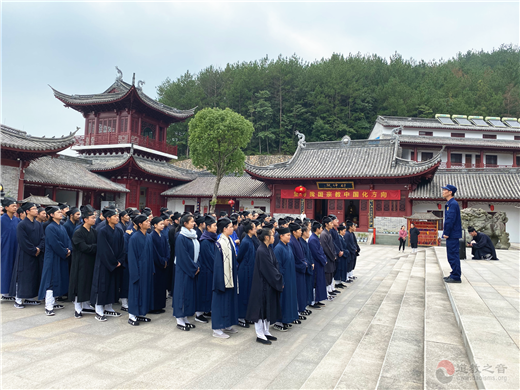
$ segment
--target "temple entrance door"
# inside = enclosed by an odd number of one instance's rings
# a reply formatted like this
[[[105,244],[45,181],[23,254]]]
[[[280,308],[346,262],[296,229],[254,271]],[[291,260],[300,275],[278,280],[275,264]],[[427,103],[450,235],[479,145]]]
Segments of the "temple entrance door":
[[[146,208],[147,198],[147,194],[148,188],[146,187],[140,187],[139,198],[139,210],[142,210],[145,206]]]
[[[358,200],[345,200],[345,208],[344,206],[345,214],[345,221],[349,220],[359,225],[360,215],[360,201]]]
[[[327,216],[328,214],[328,200],[318,199],[314,201],[315,203],[315,208],[314,206],[315,211],[314,215],[314,219],[320,222],[322,221],[323,217]]]

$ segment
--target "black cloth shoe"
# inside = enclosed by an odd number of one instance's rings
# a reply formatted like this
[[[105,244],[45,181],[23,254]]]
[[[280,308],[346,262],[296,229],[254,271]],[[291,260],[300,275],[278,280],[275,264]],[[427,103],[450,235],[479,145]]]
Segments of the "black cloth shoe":
[[[205,312],[202,314],[206,317],[211,317],[211,312]]]
[[[129,318],[128,323],[133,326],[138,326],[140,325],[138,321],[135,321],[130,319]]]
[[[163,309],[157,309],[159,310],[154,310],[148,312],[151,314],[161,314],[165,312],[165,310]]]
[[[333,291],[328,293],[328,294],[332,296],[335,296],[337,294]]]
[[[298,325],[302,323],[300,320],[295,320],[291,323],[295,324],[299,324]]]
[[[83,316],[81,312],[79,312],[75,311],[75,318],[82,318],[82,316]]]
[[[276,324],[272,327],[276,330],[283,332],[287,332],[288,329],[286,327],[278,325],[279,324]]]
[[[83,314],[96,314],[95,310],[93,309],[87,309],[83,308],[82,311]]]
[[[257,337],[255,341],[265,345],[270,345],[273,343],[269,340],[265,340],[261,338]]]
[[[104,315],[102,316],[98,314],[96,314],[95,318],[96,320],[101,322],[105,322],[107,321],[107,317]]]
[[[316,305],[321,306],[325,306],[325,304],[321,302],[317,302]]]
[[[34,300],[25,299],[24,302],[25,305],[40,305],[41,303],[41,302]]]
[[[137,321],[144,322],[151,322],[151,319],[147,317],[141,316],[137,316]]]
[[[178,324],[177,325],[177,329],[181,330],[182,331],[189,331],[190,329],[191,328]]]
[[[1,301],[15,301],[16,298],[11,296],[3,296],[2,294],[1,299]]]
[[[310,305],[310,307],[316,310],[321,310],[321,306],[317,304],[313,304],[315,305]]]
[[[333,290],[334,293],[338,294],[342,293],[341,292],[337,290]]]
[[[346,287],[342,284],[337,284],[336,283],[335,288],[339,288],[342,289]]]
[[[47,310],[46,308],[45,313],[47,316],[54,316],[55,314],[56,313],[52,310]]]
[[[193,324],[187,322],[186,321],[185,326],[191,329],[195,328],[197,327]]]
[[[449,279],[451,277],[447,276],[445,277],[443,277],[444,282],[445,281]]]
[[[121,309],[122,311],[127,312],[128,312],[128,308],[127,307],[123,307],[122,305]]]
[[[277,339],[277,337],[270,335],[265,335],[266,338],[271,341],[276,341]]]
[[[104,313],[105,316],[116,317],[120,317],[121,315],[121,313],[113,311],[109,311],[105,310]]]
[[[53,309],[55,310],[59,310],[64,308],[64,306],[62,305],[58,305],[60,304],[56,305],[56,303],[54,306],[53,304]]]
[[[202,323],[207,323],[209,322],[207,318],[206,319],[204,315],[200,315],[195,317],[195,320]]]
[[[238,326],[245,328],[249,328],[251,326],[246,322],[238,321]]]
[[[307,318],[305,316],[301,315],[299,315],[299,320],[306,320]],[[301,325],[301,322],[300,323]]]
[[[26,307],[22,304],[19,304],[15,302],[14,305],[15,308],[19,309],[23,309]]]
[[[461,280],[456,280],[451,278],[447,278],[449,279],[445,280],[446,283],[461,283]]]
[[[68,301],[68,297],[66,296],[59,296],[61,297],[57,297],[55,300],[59,302],[64,302]]]

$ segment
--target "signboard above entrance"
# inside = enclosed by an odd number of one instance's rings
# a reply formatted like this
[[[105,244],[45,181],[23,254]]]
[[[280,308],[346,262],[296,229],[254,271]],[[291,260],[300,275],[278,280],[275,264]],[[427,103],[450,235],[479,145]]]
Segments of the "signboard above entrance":
[[[333,190],[340,189],[354,189],[354,182],[350,181],[347,181],[343,182],[317,182],[317,187],[319,190],[324,189],[322,190],[333,189]]]
[[[302,196],[293,190],[281,190],[281,198],[285,198],[290,199],[294,198],[315,199],[362,199],[385,200],[400,200],[401,197],[400,190],[309,190]]]

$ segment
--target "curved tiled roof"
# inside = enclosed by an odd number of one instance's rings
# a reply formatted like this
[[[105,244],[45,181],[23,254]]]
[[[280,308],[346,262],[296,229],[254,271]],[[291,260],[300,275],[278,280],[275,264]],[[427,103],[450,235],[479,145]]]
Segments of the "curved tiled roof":
[[[218,196],[225,197],[243,197],[266,198],[271,196],[271,192],[266,184],[262,181],[254,180],[248,173],[241,176],[234,176],[230,175],[223,177],[219,185]],[[203,197],[211,197],[213,193],[216,177],[209,174],[204,174],[197,177],[196,179],[189,183],[174,187],[162,193],[163,196],[175,196],[192,197],[196,196]]]
[[[124,186],[111,181],[101,176],[89,171],[86,164],[79,162],[74,162],[74,159],[61,156],[60,158],[42,157],[31,162],[29,166],[25,169],[25,182],[41,183],[90,189],[103,190],[117,192],[130,192]]]
[[[187,110],[181,110],[163,104],[151,98],[140,89],[121,80],[117,80],[104,92],[99,94],[81,95],[68,95],[58,91],[51,87],[56,98],[70,106],[86,106],[116,102],[121,100],[133,93],[135,93],[144,104],[171,117],[178,119],[185,119],[194,115],[195,108]]]
[[[10,148],[31,151],[61,151],[73,145],[75,141],[74,136],[77,130],[67,136],[59,138],[54,138],[36,137],[28,135],[25,131],[18,130],[1,124],[1,144],[2,148]]]
[[[321,179],[354,178],[389,177],[402,177],[418,175],[440,164],[441,158],[440,153],[429,160],[421,163],[394,158],[395,144],[390,140],[356,140],[347,145],[341,141],[319,142],[308,142],[305,147],[299,146],[292,158],[288,162],[276,164],[264,167],[254,166],[246,163],[245,170],[252,175],[260,178],[285,179]]]
[[[457,187],[457,192],[455,196],[457,200],[520,200],[520,168],[500,168],[494,169],[486,168],[476,169],[460,169],[438,170],[430,182],[419,184],[417,188],[409,194],[409,198],[414,199],[441,199],[441,187],[450,184]]]
[[[118,168],[124,165],[130,158],[130,154],[126,153],[112,156],[88,156],[90,163],[87,167],[90,171],[104,171],[113,170]]]

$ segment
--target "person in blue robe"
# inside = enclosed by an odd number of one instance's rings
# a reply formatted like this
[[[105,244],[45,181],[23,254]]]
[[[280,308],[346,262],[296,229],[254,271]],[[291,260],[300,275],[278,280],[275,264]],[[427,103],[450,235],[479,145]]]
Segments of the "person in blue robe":
[[[349,283],[353,282],[354,279],[351,277],[357,255],[357,249],[358,247],[356,238],[354,234],[354,230],[355,228],[353,222],[348,221],[346,225],[347,229],[344,238],[349,255],[347,269],[347,282]]]
[[[245,319],[247,312],[247,307],[249,300],[254,270],[254,263],[256,255],[256,248],[251,237],[256,236],[255,224],[247,221],[243,226],[243,230],[245,235],[241,242],[237,256],[238,268],[238,277],[240,289],[238,298],[239,300],[239,312],[238,316],[239,320],[238,325],[248,328],[249,326]]]
[[[231,220],[227,218],[221,218],[217,223],[217,227],[218,231],[221,235],[216,244],[218,249],[215,258],[213,272],[213,288],[211,318],[212,322],[213,336],[224,339],[229,338],[229,334],[236,334],[238,331],[231,326],[238,324],[238,301],[237,288],[238,284],[237,271],[237,258],[233,243],[230,237],[233,232],[233,224]]]
[[[200,322],[207,323],[208,321],[207,317],[211,316],[211,306],[213,290],[213,270],[217,249],[216,245],[217,239],[217,225],[215,219],[210,216],[205,216],[205,230],[200,239],[200,249],[199,262],[200,270],[197,281],[197,310],[195,319]]]
[[[124,248],[124,238],[121,229],[116,228],[119,218],[115,210],[106,208],[103,212],[105,220],[105,226],[101,228],[96,228],[98,233],[97,238],[97,250],[93,278],[90,302],[95,305],[96,315],[95,319],[102,322],[107,321],[107,316],[118,317],[122,315],[112,308],[112,304],[119,301],[117,274],[116,270],[124,263],[126,254]]]
[[[66,221],[63,225],[69,237],[69,239],[71,239],[76,227],[79,225],[80,221],[81,214],[79,209],[75,207],[72,207],[67,213],[67,217]]]
[[[307,260],[305,256],[299,240],[302,234],[301,227],[298,223],[292,223],[288,225],[291,232],[291,236],[289,244],[293,254],[295,263],[296,279],[296,287],[298,304],[299,320],[307,319],[303,316],[311,314],[306,310],[307,302],[307,288],[305,278],[308,266]]]
[[[168,241],[168,237],[164,232],[164,220],[160,217],[154,217],[151,222],[153,230],[151,234],[153,245],[153,260],[155,267],[155,272],[153,278],[154,285],[153,296],[153,304],[150,313],[155,314],[165,313],[166,304],[166,292],[167,288],[166,281],[167,279],[166,270],[170,255],[170,250]]]
[[[231,219],[231,220],[233,224],[233,232],[230,236],[231,240],[234,245],[235,249],[235,252],[238,253],[238,251],[240,244],[240,237],[239,237],[237,232],[238,228],[238,220],[236,219]]]
[[[17,227],[20,221],[15,215],[17,209],[17,205],[15,200],[11,198],[3,198],[2,205],[4,208],[4,214],[0,217],[1,225],[1,282],[0,280],[1,298],[2,301],[13,301],[15,300],[14,296],[10,296],[9,292],[11,284],[11,280],[18,246],[17,237]]]
[[[315,288],[314,308],[317,308],[324,305],[321,301],[327,299],[327,288],[325,276],[325,266],[327,262],[327,258],[321,246],[320,239],[318,236],[323,231],[322,225],[318,222],[314,222],[312,226],[312,233],[308,242],[310,251],[313,257],[315,267],[314,268],[314,274],[315,278],[314,282]]]
[[[129,285],[128,308],[129,318],[128,323],[133,326],[139,325],[139,322],[149,322],[152,320],[145,315],[152,309],[154,302],[154,273],[157,269],[154,266],[154,251],[153,234],[146,234],[150,226],[150,222],[147,217],[142,214],[134,218],[134,222],[138,229],[135,233],[132,233],[128,241],[128,255]]]
[[[55,207],[48,213],[53,221],[48,227],[45,232],[45,242],[44,263],[41,282],[38,295],[40,300],[45,299],[45,315],[54,316],[54,309],[62,309],[64,305],[55,305],[55,298],[67,294],[69,285],[69,271],[68,258],[71,254],[72,245],[66,230],[60,223],[62,219],[62,211]]]
[[[200,239],[205,230],[205,216],[201,215],[195,219],[196,225],[197,225],[195,230],[197,234],[198,239],[200,242]]]
[[[294,323],[300,324],[298,312],[298,306],[296,286],[295,263],[293,253],[288,245],[290,241],[291,234],[289,228],[278,228],[278,232],[280,236],[280,242],[274,249],[274,253],[278,262],[279,269],[283,277],[284,288],[281,297],[282,318],[275,324],[275,329],[284,331],[283,329],[287,330],[288,326],[286,325]]]
[[[337,267],[335,275],[336,285],[337,288],[346,288],[346,285],[342,284],[347,282],[347,276],[346,278],[348,260],[350,256],[348,250],[344,237],[346,233],[346,228],[343,224],[338,227],[339,239],[339,243],[342,255],[338,257],[337,263]]]
[[[42,225],[33,218],[34,212],[32,208],[27,211],[28,216],[17,225],[16,233],[18,245],[9,291],[9,295],[15,297],[15,307],[19,308],[23,308],[23,304],[41,304],[31,299],[38,295],[43,265],[43,259],[45,247],[45,239]],[[25,302],[22,301],[25,297]]]
[[[488,260],[498,260],[495,248],[489,236],[483,233],[478,232],[472,227],[468,227],[468,233],[472,236],[472,240],[469,245],[472,249],[472,260],[479,260],[483,259]]]
[[[178,330],[187,331],[196,327],[190,323],[187,318],[195,313],[197,305],[196,277],[200,271],[200,267],[198,263],[199,259],[200,244],[197,238],[196,230],[194,229],[195,223],[193,215],[187,214],[181,217],[179,233],[175,243],[175,277],[173,297],[173,314],[176,318]]]
[[[302,236],[299,240],[301,247],[306,259],[308,265],[306,269],[305,277],[306,289],[306,303],[308,307],[314,304],[314,261],[309,247],[308,240],[311,234],[310,227],[304,225],[302,228]],[[310,310],[307,311],[310,312]]]
[[[119,221],[117,225],[116,226],[122,230],[124,233],[127,229],[127,225],[129,221],[130,218],[127,211],[125,210],[124,210],[119,213]]]
[[[329,218],[331,218],[333,224],[330,230],[330,235],[331,235],[334,247],[334,253],[336,257],[336,261],[334,263],[334,268],[333,281],[332,285],[334,294],[340,292],[335,288],[343,288],[346,286],[341,283],[340,279],[341,269],[341,260],[344,254],[342,249],[341,238],[338,231],[339,225],[339,221],[336,216],[330,214]]]

